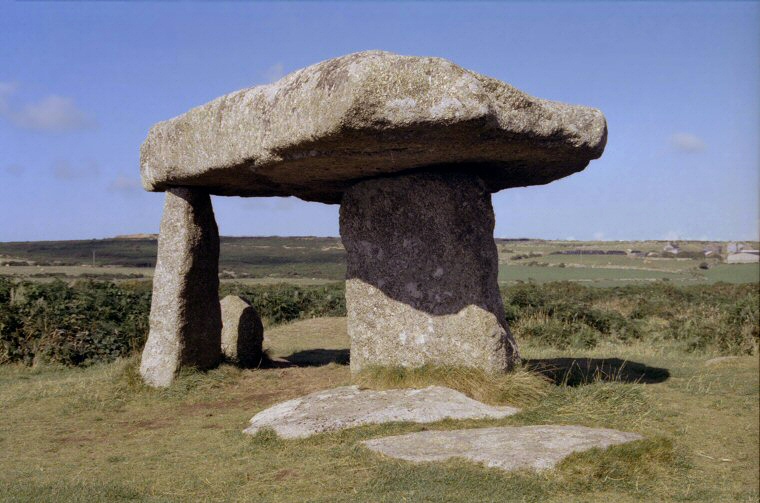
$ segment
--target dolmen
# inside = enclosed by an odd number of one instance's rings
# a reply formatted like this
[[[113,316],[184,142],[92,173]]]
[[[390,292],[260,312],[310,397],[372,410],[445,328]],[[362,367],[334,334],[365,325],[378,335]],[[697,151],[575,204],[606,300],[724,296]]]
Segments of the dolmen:
[[[289,74],[276,82],[231,93],[152,127],[141,149],[141,175],[145,190],[166,192],[153,287],[149,337],[142,358],[141,375],[152,386],[169,386],[181,367],[211,368],[221,360],[221,317],[218,295],[219,238],[209,195],[253,197],[294,196],[309,201],[340,205],[340,234],[347,253],[346,296],[351,369],[354,373],[368,366],[452,365],[473,367],[494,373],[509,369],[520,357],[507,323],[497,284],[498,258],[493,236],[494,222],[491,193],[512,187],[544,184],[580,171],[603,153],[607,135],[606,121],[600,110],[535,98],[501,81],[474,73],[441,58],[403,56],[381,51],[366,51],[328,60]]]

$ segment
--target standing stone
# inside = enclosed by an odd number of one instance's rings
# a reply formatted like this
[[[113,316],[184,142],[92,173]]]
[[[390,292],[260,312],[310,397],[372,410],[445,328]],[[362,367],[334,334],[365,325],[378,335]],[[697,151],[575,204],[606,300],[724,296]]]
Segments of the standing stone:
[[[260,316],[248,301],[238,296],[228,295],[221,302],[222,331],[221,340],[222,353],[227,359],[244,367],[254,367],[260,365],[262,357],[263,325]]]
[[[142,357],[140,372],[146,382],[153,386],[169,386],[181,367],[211,368],[219,364],[221,356],[221,315],[218,294],[219,282],[218,275],[219,237],[209,194],[201,189],[179,187],[167,189],[158,245],[158,256],[153,282],[153,292],[150,319],[150,332]]]
[[[520,356],[506,323],[504,309],[497,282],[498,256],[493,238],[494,218],[490,194],[480,178],[460,172],[426,173],[368,180],[355,185],[344,194],[340,210],[340,232],[347,254],[346,297],[349,335],[351,339],[351,371],[356,372],[369,365],[418,367],[427,364],[476,367],[490,372],[505,371]]]

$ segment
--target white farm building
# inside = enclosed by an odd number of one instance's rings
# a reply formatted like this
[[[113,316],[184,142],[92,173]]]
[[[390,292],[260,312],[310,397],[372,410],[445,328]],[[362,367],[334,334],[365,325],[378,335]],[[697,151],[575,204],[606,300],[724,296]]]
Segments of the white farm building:
[[[760,262],[760,250],[755,250],[744,249],[736,253],[729,254],[726,259],[726,263],[730,264],[734,264],[755,263]]]

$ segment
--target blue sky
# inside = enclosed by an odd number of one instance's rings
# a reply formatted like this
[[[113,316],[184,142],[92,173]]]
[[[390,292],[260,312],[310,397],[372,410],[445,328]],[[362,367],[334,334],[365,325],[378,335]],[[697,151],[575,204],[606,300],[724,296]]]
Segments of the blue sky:
[[[535,96],[601,108],[608,120],[609,138],[605,154],[582,172],[545,186],[506,190],[494,195],[496,236],[562,239],[757,239],[759,226],[760,116],[760,3],[548,3],[315,3],[42,3],[0,2],[0,241],[97,238],[130,233],[157,232],[164,195],[143,192],[139,184],[139,147],[151,125],[231,91],[272,81],[291,71],[328,58],[367,49],[382,49],[403,54],[441,56],[465,67],[505,81]],[[288,198],[248,199],[213,198],[222,235],[338,235],[337,207]]]

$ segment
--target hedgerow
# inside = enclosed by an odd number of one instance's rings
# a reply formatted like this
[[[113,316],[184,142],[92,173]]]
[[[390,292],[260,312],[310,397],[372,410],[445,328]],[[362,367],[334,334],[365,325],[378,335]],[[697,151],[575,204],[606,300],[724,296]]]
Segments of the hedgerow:
[[[591,348],[605,340],[620,342],[643,340],[654,344],[664,340],[674,341],[688,351],[707,351],[724,354],[757,354],[760,335],[760,297],[755,284],[676,287],[662,283],[611,288],[594,288],[567,282],[544,284],[522,283],[502,290],[507,319],[518,341],[559,348]],[[129,282],[79,281],[71,284],[58,280],[48,283],[20,281],[0,276],[0,363],[19,362],[30,364],[41,362],[78,366],[113,360],[140,351],[145,342],[149,327],[150,281]],[[346,311],[343,283],[316,286],[224,284],[220,288],[220,295],[235,294],[247,298],[269,325],[306,318],[326,316],[344,316]]]

